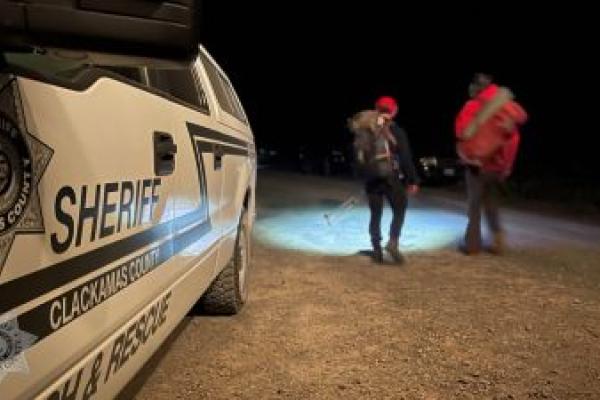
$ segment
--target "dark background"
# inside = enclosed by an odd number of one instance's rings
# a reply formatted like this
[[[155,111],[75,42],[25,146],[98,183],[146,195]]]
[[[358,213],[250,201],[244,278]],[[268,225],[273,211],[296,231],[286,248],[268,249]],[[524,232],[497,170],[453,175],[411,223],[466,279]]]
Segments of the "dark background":
[[[407,129],[415,155],[454,155],[453,120],[466,98],[466,89],[473,72],[484,71],[494,74],[498,83],[511,87],[531,117],[523,132],[523,142],[517,165],[516,178],[548,176],[560,185],[598,183],[598,149],[595,144],[598,129],[594,122],[596,111],[597,62],[592,59],[597,51],[597,34],[591,10],[561,5],[529,9],[503,2],[493,2],[493,7],[444,5],[398,6],[394,1],[344,3],[306,2],[214,2],[203,5],[203,43],[229,75],[247,111],[259,146],[294,150],[303,145],[310,145],[314,148],[345,145],[351,140],[344,121],[354,112],[371,107],[374,99],[383,94],[395,96],[400,104],[399,122]]]

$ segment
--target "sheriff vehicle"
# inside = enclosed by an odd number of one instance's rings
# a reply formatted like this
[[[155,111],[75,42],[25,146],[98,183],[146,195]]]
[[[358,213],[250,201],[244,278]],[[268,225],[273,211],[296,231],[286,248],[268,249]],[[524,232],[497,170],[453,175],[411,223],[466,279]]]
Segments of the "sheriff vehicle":
[[[232,314],[240,310],[249,296],[247,283],[250,254],[250,233],[253,224],[256,171],[254,139],[248,121],[229,79],[202,46],[193,60],[184,62],[56,48],[37,48],[30,52],[1,50],[0,65],[0,399],[70,400],[114,398],[199,300],[206,312]]]

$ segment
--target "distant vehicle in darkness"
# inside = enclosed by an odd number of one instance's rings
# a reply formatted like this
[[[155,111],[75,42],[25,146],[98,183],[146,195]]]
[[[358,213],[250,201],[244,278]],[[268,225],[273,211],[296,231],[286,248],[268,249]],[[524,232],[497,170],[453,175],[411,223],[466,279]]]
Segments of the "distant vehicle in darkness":
[[[424,184],[438,185],[447,184],[453,184],[459,181],[464,176],[464,167],[460,161],[457,158],[447,157],[428,156],[419,158],[417,165],[419,174]]]
[[[348,175],[352,174],[353,168],[352,154],[348,150],[341,147],[329,147],[325,149],[319,149],[308,146],[300,148],[298,155],[298,159],[300,171],[307,174],[315,174],[327,176],[336,175]]]
[[[275,165],[280,163],[280,157],[281,159],[280,151],[274,148],[259,147],[258,151],[257,160],[259,168],[263,168]]]

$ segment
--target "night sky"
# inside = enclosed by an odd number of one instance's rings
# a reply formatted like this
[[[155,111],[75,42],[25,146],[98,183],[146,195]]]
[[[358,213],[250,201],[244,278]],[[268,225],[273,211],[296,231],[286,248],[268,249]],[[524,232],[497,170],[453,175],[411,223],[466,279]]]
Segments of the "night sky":
[[[203,5],[202,42],[230,76],[249,115],[259,147],[295,148],[300,145],[339,146],[351,140],[344,121],[355,112],[370,107],[377,96],[385,94],[395,96],[400,102],[399,122],[407,129],[416,155],[453,155],[453,119],[466,98],[466,89],[473,72],[484,71],[493,74],[498,83],[511,87],[531,117],[523,132],[523,144],[518,165],[521,174],[589,175],[592,180],[598,176],[599,149],[594,145],[598,129],[594,122],[596,98],[591,97],[598,82],[597,61],[591,61],[598,44],[590,10],[548,6],[537,10],[495,1],[496,9],[449,5],[398,6],[394,1],[366,2],[348,6],[339,1],[323,7],[324,2],[241,2],[211,1]]]

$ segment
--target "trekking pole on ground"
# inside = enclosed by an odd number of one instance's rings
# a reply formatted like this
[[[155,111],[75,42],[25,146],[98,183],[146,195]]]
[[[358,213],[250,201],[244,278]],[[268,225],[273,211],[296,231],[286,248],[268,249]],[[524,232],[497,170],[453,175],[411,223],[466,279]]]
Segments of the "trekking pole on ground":
[[[324,218],[328,226],[332,226],[335,221],[341,219],[339,218],[359,204],[362,196],[354,194],[348,197],[342,204],[329,213],[324,213]]]

